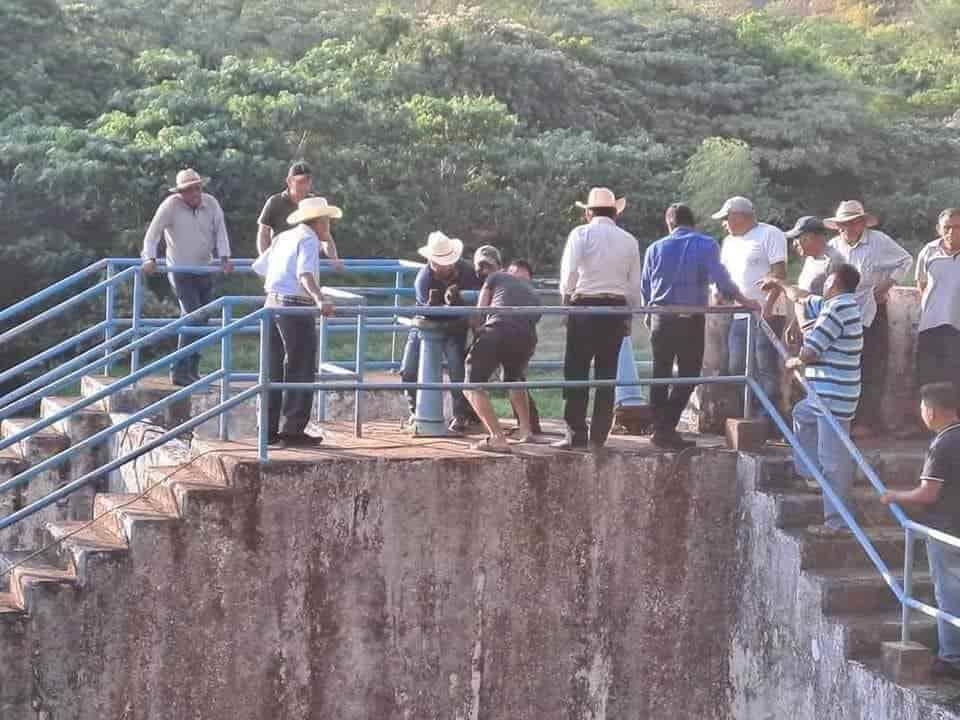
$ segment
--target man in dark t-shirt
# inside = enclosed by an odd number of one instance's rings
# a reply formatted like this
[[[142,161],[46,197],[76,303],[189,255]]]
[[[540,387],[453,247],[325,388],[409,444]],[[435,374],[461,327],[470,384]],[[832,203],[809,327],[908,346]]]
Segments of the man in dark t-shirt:
[[[487,382],[497,368],[502,366],[504,382],[517,382],[525,380],[527,367],[536,347],[537,341],[536,325],[541,314],[525,315],[493,312],[496,307],[531,307],[540,305],[540,299],[532,284],[532,267],[525,260],[514,260],[506,272],[494,272],[487,277],[478,299],[478,307],[488,307],[492,310],[487,315],[466,358],[466,382]],[[488,431],[488,438],[473,445],[473,449],[508,452],[509,448],[505,435],[486,392],[482,390],[468,390],[465,395]],[[517,442],[527,442],[532,438],[531,417],[528,392],[524,389],[509,391],[510,400],[518,420]]]
[[[960,392],[955,384],[947,382],[925,385],[921,390],[921,415],[926,426],[938,434],[930,446],[920,477],[921,484],[911,491],[887,491],[880,499],[886,504],[916,505],[927,509],[923,520],[932,528],[956,537],[960,536]],[[960,548],[927,537],[927,553],[938,609],[960,618]],[[960,629],[938,618],[939,653],[932,670],[935,675],[960,679]]]
[[[286,180],[286,189],[280,193],[272,195],[267,199],[258,219],[257,249],[259,254],[263,254],[271,246],[273,238],[292,227],[287,221],[288,217],[298,209],[299,202],[305,198],[313,195],[312,176],[311,167],[305,162],[299,161],[290,166]],[[333,261],[338,259],[337,250],[328,223],[325,228],[320,226],[318,236],[330,252],[327,257]]]

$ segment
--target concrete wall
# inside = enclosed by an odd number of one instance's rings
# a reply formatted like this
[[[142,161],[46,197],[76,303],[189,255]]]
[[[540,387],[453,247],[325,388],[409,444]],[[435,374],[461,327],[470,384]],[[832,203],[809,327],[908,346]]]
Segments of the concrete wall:
[[[920,292],[914,287],[897,287],[891,290],[888,306],[888,315],[890,327],[890,346],[888,371],[882,407],[887,425],[890,429],[898,429],[911,423],[918,414],[917,406],[919,402],[914,373],[916,340],[920,311]],[[691,400],[690,422],[694,430],[721,434],[726,417],[736,416],[742,406],[738,400],[738,391],[729,386],[699,386]],[[708,377],[724,374],[727,356],[727,332],[730,316],[714,315],[707,318],[705,359],[703,374]]]
[[[732,454],[713,451],[674,472],[671,458],[661,455],[560,456],[433,460],[344,459],[315,464],[244,464],[234,469],[234,491],[188,494],[184,521],[141,523],[133,531],[130,553],[89,562],[85,588],[33,587],[30,618],[0,623],[0,717],[33,718],[24,708],[40,708],[50,720],[200,718],[204,720],[450,718],[727,718],[732,682],[728,656],[742,571],[736,548],[738,495]]]

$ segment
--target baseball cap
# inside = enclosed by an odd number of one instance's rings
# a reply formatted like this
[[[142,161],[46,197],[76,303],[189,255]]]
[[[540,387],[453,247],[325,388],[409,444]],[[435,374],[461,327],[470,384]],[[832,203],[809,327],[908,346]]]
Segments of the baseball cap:
[[[498,266],[502,266],[501,254],[497,248],[491,245],[484,245],[477,249],[474,255],[474,265],[478,264],[482,262],[489,262]]]
[[[735,196],[726,200],[720,210],[714,213],[711,217],[717,220],[725,219],[729,213],[735,213],[754,214],[754,206],[750,200],[741,196]]]
[[[292,164],[288,173],[288,177],[303,176],[312,176],[312,171],[310,165],[303,161],[299,161]]]
[[[829,234],[829,230],[820,218],[812,216],[804,216],[799,218],[793,228],[785,233],[787,238],[793,240],[808,232],[825,235]]]

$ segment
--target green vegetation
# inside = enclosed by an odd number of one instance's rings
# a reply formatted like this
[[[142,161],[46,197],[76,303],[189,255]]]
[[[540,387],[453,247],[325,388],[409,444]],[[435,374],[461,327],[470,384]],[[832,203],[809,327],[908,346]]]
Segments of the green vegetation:
[[[960,0],[920,0],[918,4],[846,2],[824,17],[796,16],[787,1],[765,12],[716,17],[656,0],[503,0],[470,7],[450,2],[334,3],[327,0],[174,0],[159,7],[141,0],[6,0],[0,4],[0,276],[0,306],[4,306],[99,256],[137,254],[145,226],[177,170],[189,165],[214,178],[210,189],[224,204],[236,256],[254,253],[255,221],[265,196],[279,187],[287,163],[301,155],[316,165],[318,189],[347,211],[336,231],[344,255],[409,257],[429,230],[440,227],[474,247],[489,241],[546,269],[556,265],[567,230],[578,218],[572,203],[594,184],[609,184],[628,196],[627,226],[646,243],[660,235],[664,205],[684,195],[703,213],[735,189],[756,198],[765,220],[786,224],[802,213],[829,213],[840,199],[862,197],[891,232],[915,248],[929,237],[938,209],[959,202],[957,129],[948,121],[960,104]],[[168,291],[160,280],[152,307],[159,309]]]

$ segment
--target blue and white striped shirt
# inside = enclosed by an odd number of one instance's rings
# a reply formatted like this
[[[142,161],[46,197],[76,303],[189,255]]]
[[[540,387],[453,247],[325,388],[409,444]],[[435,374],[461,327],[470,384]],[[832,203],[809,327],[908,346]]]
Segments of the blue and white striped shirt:
[[[855,296],[845,292],[828,300],[818,296],[809,296],[804,304],[806,317],[815,320],[804,338],[804,348],[816,354],[816,360],[806,365],[805,376],[815,392],[838,419],[849,420],[854,417],[861,394],[861,357],[863,349],[863,328],[861,311]]]

